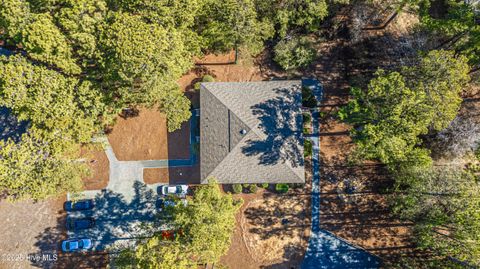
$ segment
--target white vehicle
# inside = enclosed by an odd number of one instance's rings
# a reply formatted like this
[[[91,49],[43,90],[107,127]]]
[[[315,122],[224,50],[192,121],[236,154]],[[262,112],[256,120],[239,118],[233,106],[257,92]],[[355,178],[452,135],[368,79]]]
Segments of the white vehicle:
[[[160,186],[158,192],[162,195],[167,195],[171,194],[175,195],[182,196],[186,194],[188,190],[188,186],[186,185],[162,185],[164,186]]]

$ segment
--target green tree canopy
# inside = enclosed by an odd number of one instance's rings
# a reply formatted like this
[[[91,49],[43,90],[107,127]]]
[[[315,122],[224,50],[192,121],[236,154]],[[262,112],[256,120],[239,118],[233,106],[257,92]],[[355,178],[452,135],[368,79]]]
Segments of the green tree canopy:
[[[28,132],[30,133],[22,136],[21,141],[17,143],[12,140],[5,141],[0,139],[0,190],[8,195],[9,200],[19,200],[30,198],[35,200],[42,199],[57,195],[68,191],[73,192],[81,190],[82,186],[81,178],[89,173],[85,164],[70,160],[66,155],[55,153],[50,144],[46,142],[33,131]]]
[[[261,16],[266,18],[273,23],[278,35],[283,38],[288,34],[290,30],[298,30],[298,29],[309,32],[315,31],[319,29],[323,20],[328,14],[328,5],[326,0],[285,0],[287,1],[280,0],[268,1],[256,0],[256,6],[259,11],[258,11]],[[343,2],[341,1],[331,1],[334,2]]]
[[[466,1],[444,0],[445,4],[448,8],[447,12],[439,17],[431,16],[426,10],[422,14],[422,21],[425,27],[431,31],[436,37],[443,37],[444,42],[441,44],[443,48],[452,50],[467,57],[471,65],[478,66],[480,63],[480,27],[478,10],[475,11],[474,1]]]
[[[131,15],[127,13],[118,13],[112,18],[112,22],[102,34],[101,42],[104,53],[105,84],[110,88],[118,88],[116,95],[124,104],[155,103],[150,99],[154,87],[160,87],[174,78],[178,78],[191,67],[191,55],[184,45],[180,34],[174,29],[166,29],[156,24],[148,23],[143,20],[141,16]],[[144,96],[149,97],[146,101]]]
[[[62,168],[63,158],[77,158],[76,152],[79,143],[89,143],[93,134],[98,132],[114,118],[122,108],[144,105],[157,108],[166,114],[170,131],[177,129],[190,117],[190,104],[175,82],[192,66],[192,57],[200,51],[199,38],[192,29],[199,5],[197,0],[186,1],[147,1],[61,0],[4,0],[0,6],[0,34],[6,45],[15,52],[14,56],[0,58],[0,106],[8,107],[17,118],[29,122],[28,134],[35,134],[35,142],[40,145],[48,144],[49,154],[56,156],[49,161],[57,161]],[[56,182],[55,178],[48,179],[44,177],[44,182]],[[19,167],[5,166],[13,169]]]
[[[478,209],[480,205],[480,186],[473,175],[457,168],[440,167],[427,169],[411,167],[404,167],[394,173],[396,181],[396,193],[393,202],[393,210],[403,218],[414,222],[416,241],[420,248],[434,250],[443,257],[451,256],[471,264],[480,265],[480,215]]]
[[[256,11],[256,6],[252,0],[205,0],[195,22],[195,28],[197,32],[201,37],[206,49],[216,51],[226,51],[230,50],[236,45],[244,48],[253,55],[258,54],[263,48],[263,42],[274,36],[274,30],[272,24],[267,20],[263,20]]]
[[[0,56],[0,105],[12,109],[13,113],[21,120],[29,121],[31,123],[30,130],[35,131],[43,141],[49,141],[53,144],[57,144],[62,145],[57,149],[58,153],[73,143],[84,143],[89,142],[94,129],[94,115],[86,116],[75,99],[75,92],[78,85],[78,80],[66,77],[56,71],[50,70],[42,66],[36,66],[27,61],[24,57],[16,55],[8,58]]]
[[[439,131],[447,126],[455,118],[461,102],[460,93],[463,87],[469,80],[468,72],[469,68],[465,57],[455,58],[453,52],[443,51],[432,51],[422,58],[417,65],[403,69],[401,73],[397,72],[386,73],[382,71],[378,71],[375,78],[371,81],[366,90],[352,89],[353,100],[339,112],[339,117],[357,126],[353,133],[358,146],[357,152],[362,158],[377,159],[386,164],[392,164],[404,162],[423,163],[428,164],[429,154],[427,150],[418,147],[421,142],[419,136],[424,135],[432,131]]]
[[[221,256],[225,254],[230,245],[231,237],[235,227],[235,215],[243,201],[233,199],[232,195],[222,193],[215,181],[210,181],[210,184],[197,187],[192,200],[189,200],[187,206],[178,203],[172,211],[173,219],[171,223],[177,233],[174,241],[162,239],[161,233],[137,246],[135,251],[125,251],[115,261],[115,265],[125,268],[197,268],[199,264],[218,263]]]
[[[80,68],[72,57],[72,48],[69,46],[67,38],[53,22],[51,16],[47,14],[36,14],[32,16],[32,22],[26,25],[21,34],[21,44],[27,53],[29,57],[61,69],[67,73],[72,74],[77,74],[81,72]]]

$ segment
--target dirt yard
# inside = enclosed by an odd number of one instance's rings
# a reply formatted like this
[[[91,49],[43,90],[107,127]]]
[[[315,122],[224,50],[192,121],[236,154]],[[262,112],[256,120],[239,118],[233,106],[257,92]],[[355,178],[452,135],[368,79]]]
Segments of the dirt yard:
[[[104,150],[100,148],[85,148],[85,147],[81,149],[81,156],[86,159],[86,161],[91,171],[91,177],[83,178],[84,188],[86,190],[94,190],[103,189],[107,187],[109,180],[109,161],[106,155]]]
[[[222,263],[233,269],[276,268],[299,268],[307,246],[310,228],[310,196],[306,195],[309,185],[303,188],[289,191],[289,193],[281,195],[270,191],[259,191],[255,194],[243,194],[234,196],[244,198],[244,204],[236,217],[237,223],[231,246],[227,254],[221,259]]]
[[[143,179],[145,183],[150,184],[158,183],[177,184],[200,184],[200,168],[199,164],[195,164],[197,165],[186,167],[180,167],[158,168],[150,168],[144,169]]]
[[[140,108],[138,115],[126,118],[118,117],[115,125],[112,130],[108,135],[108,139],[114,151],[117,158],[122,161],[133,160],[149,160],[172,159],[189,159],[189,140],[190,126],[188,122],[184,123],[180,130],[171,133],[167,133],[166,116],[155,109]]]
[[[321,136],[321,189],[322,193],[321,204],[321,227],[331,232],[353,244],[361,247],[386,260],[394,260],[403,255],[407,255],[415,251],[411,240],[412,232],[412,225],[398,220],[390,214],[387,202],[389,195],[385,193],[385,189],[392,184],[383,166],[375,163],[366,163],[356,166],[348,166],[348,159],[353,145],[348,134],[348,127],[330,118],[322,125]],[[347,193],[345,189],[352,186],[356,188],[355,193]]]
[[[214,77],[216,81],[223,82],[254,81],[259,81],[267,79],[262,73],[260,67],[254,63],[253,59],[239,59],[238,64],[234,64],[235,55],[233,50],[229,53],[216,55],[213,54],[207,55],[203,58],[196,60],[196,63],[202,65],[198,65],[180,79],[178,82],[182,89],[187,92],[189,91],[193,91],[193,87],[196,82],[200,81],[203,76],[208,74]]]

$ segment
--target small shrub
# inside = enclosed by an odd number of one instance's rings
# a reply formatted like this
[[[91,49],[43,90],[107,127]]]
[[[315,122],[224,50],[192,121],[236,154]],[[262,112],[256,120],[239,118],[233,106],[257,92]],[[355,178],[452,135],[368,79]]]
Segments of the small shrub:
[[[304,157],[306,158],[312,156],[313,152],[313,146],[311,141],[307,139],[305,139],[304,142]]]
[[[284,193],[288,192],[289,188],[288,184],[287,184],[280,183],[275,185],[275,190],[280,193]]]
[[[317,106],[317,101],[313,93],[312,89],[311,89],[307,87],[303,87],[302,90],[302,106],[312,108]]]
[[[306,112],[304,113],[303,114],[303,123],[306,124],[310,124],[311,122],[311,114]]]
[[[205,75],[204,77],[203,75],[202,82],[215,82],[215,80],[213,76],[209,75]]]
[[[286,41],[285,39],[281,41],[275,46],[274,50],[275,54],[274,59],[284,70],[288,70],[295,69],[308,66],[314,59],[316,55],[316,53],[310,41],[307,37],[294,37]]]
[[[201,87],[201,82],[196,82],[194,85],[194,90],[199,91]]]
[[[204,75],[202,78],[202,80],[195,83],[194,85],[194,89],[195,91],[199,91],[201,87],[201,83],[204,82],[215,82],[215,80],[213,76],[209,75]]]
[[[268,183],[264,183],[260,184],[260,187],[264,189],[266,189],[270,186],[269,185]]]
[[[325,119],[328,115],[326,112],[322,111],[319,113],[319,117],[322,119]]]
[[[233,192],[236,194],[242,193],[243,189],[242,185],[240,184],[233,184],[232,189],[233,187]]]
[[[249,189],[250,192],[252,193],[256,193],[258,189],[257,185],[255,184],[250,184]]]
[[[246,183],[245,183],[241,185],[245,188],[249,188],[250,184]]]

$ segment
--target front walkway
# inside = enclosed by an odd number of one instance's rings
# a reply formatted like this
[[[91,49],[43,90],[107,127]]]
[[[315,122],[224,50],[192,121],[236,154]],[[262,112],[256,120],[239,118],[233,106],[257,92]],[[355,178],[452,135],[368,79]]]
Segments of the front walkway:
[[[359,248],[352,245],[320,227],[320,166],[319,159],[320,155],[319,132],[319,118],[320,114],[316,108],[312,112],[312,122],[314,133],[306,138],[312,141],[313,148],[312,161],[313,176],[312,177],[312,195],[311,193],[312,223],[311,234],[308,246],[301,269],[321,269],[319,268],[331,269],[340,268],[338,269],[356,268],[360,269],[379,268],[380,262],[378,258]],[[317,95],[321,98],[321,85]]]

